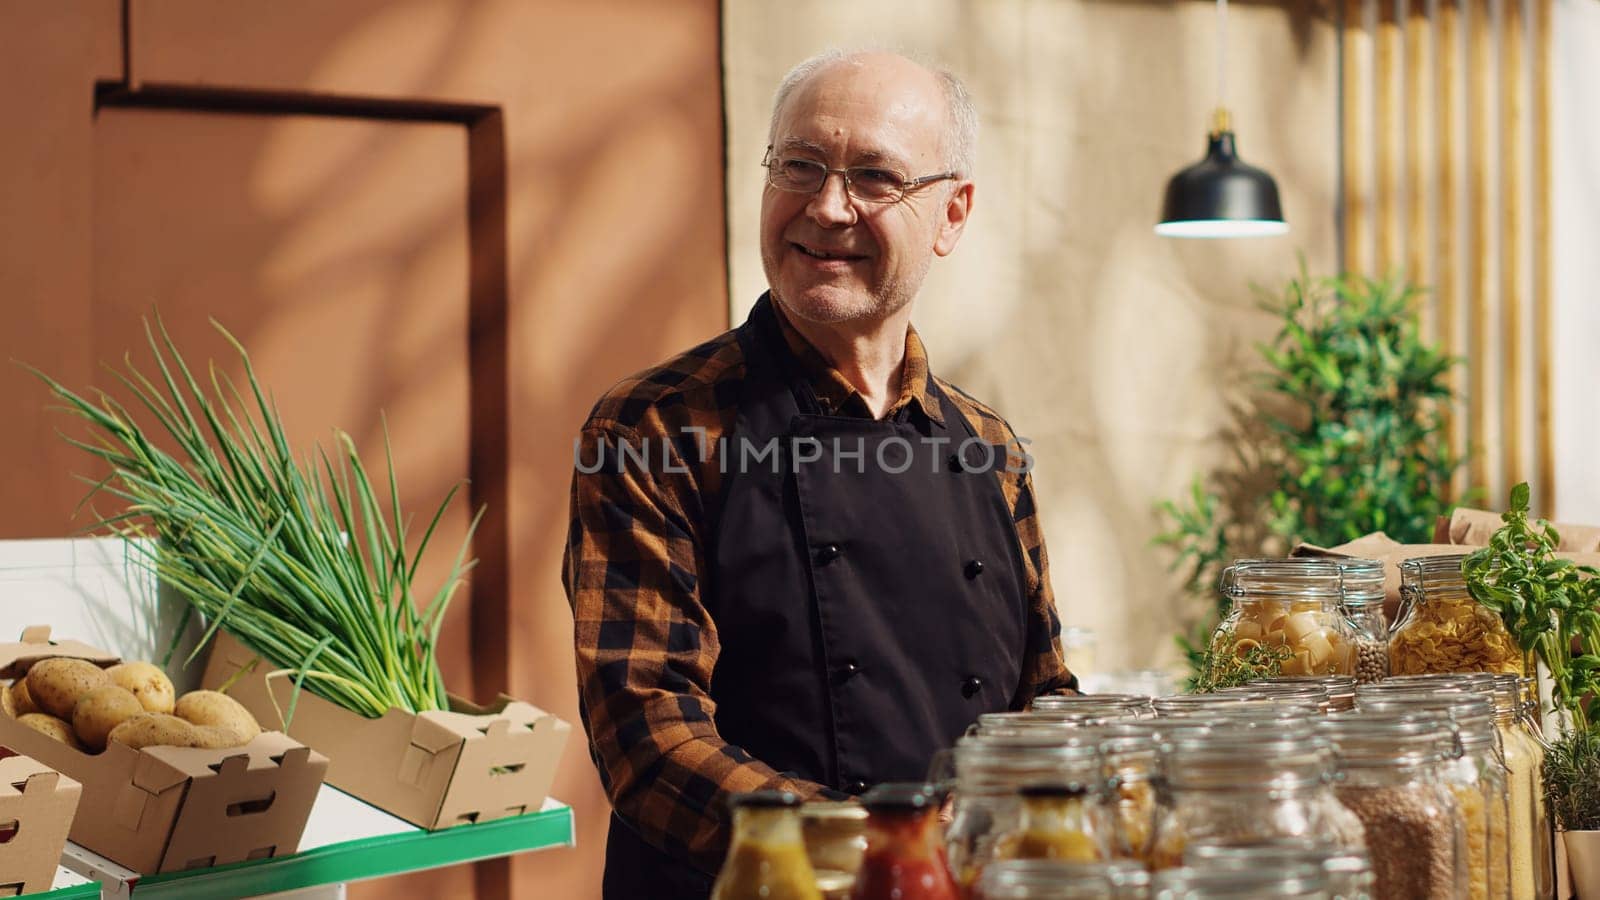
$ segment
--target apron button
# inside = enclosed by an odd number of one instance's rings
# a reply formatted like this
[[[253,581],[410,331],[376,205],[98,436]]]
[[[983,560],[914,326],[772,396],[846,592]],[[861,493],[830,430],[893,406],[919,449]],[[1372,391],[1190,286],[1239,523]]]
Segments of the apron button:
[[[964,471],[965,467],[961,457],[958,453],[951,453],[946,460],[951,471],[957,472]]]
[[[850,680],[858,674],[861,670],[859,665],[853,662],[849,662],[844,664],[838,669],[834,680],[836,684],[842,684]]]
[[[984,565],[981,560],[973,559],[966,564],[965,569],[965,575],[969,580],[976,579],[984,570]]]
[[[845,784],[843,789],[848,793],[854,795],[860,795],[865,793],[869,787],[864,781],[854,780]]]
[[[818,548],[815,555],[816,561],[820,564],[825,564],[832,561],[841,555],[841,549],[837,544],[829,543]]]
[[[980,677],[972,676],[966,679],[962,685],[962,693],[963,697],[969,699],[973,697],[982,689],[983,683]]]

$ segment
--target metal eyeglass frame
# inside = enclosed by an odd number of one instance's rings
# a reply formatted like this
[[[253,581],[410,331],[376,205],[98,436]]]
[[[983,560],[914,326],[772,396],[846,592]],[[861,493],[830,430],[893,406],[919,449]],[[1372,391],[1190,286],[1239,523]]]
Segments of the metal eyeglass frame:
[[[890,169],[880,166],[857,166],[841,168],[831,168],[815,160],[797,159],[791,160],[814,166],[822,171],[823,175],[816,188],[808,191],[777,184],[774,180],[776,174],[772,165],[782,158],[773,156],[773,147],[768,145],[762,159],[762,167],[768,171],[767,183],[776,189],[792,193],[809,194],[820,193],[831,175],[838,174],[843,178],[846,192],[851,197],[863,202],[888,205],[902,201],[912,192],[932,183],[961,177],[959,172],[952,171],[909,179]],[[872,170],[891,173],[900,179],[899,194],[889,198],[862,197],[854,192],[851,171]]]

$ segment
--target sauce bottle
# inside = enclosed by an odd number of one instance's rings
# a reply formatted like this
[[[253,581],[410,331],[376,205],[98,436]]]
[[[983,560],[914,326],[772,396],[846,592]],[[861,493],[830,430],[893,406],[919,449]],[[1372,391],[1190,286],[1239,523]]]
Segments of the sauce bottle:
[[[712,889],[711,900],[823,900],[807,856],[797,810],[801,801],[796,794],[786,791],[765,790],[734,795],[729,802],[733,812],[733,835],[725,861]]]
[[[890,783],[876,786],[861,798],[868,812],[867,846],[850,900],[959,900],[960,895],[948,869],[937,814],[941,798],[927,784]]]

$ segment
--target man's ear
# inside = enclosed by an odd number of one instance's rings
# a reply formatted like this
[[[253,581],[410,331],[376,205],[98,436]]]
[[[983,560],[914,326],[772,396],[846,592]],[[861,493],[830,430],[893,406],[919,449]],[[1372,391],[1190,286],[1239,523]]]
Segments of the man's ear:
[[[972,181],[962,181],[942,207],[939,228],[933,248],[935,253],[942,257],[952,252],[959,241],[972,208],[975,189]]]

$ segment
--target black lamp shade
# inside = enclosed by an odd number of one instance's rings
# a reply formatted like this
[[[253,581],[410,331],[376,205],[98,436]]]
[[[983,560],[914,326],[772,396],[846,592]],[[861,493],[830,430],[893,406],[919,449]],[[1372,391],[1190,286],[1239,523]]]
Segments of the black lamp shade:
[[[1236,154],[1234,136],[1231,130],[1211,133],[1206,158],[1176,173],[1167,184],[1160,223],[1155,227],[1158,234],[1177,237],[1232,237],[1286,234],[1288,227],[1283,218],[1277,186],[1269,173],[1241,162]]]

